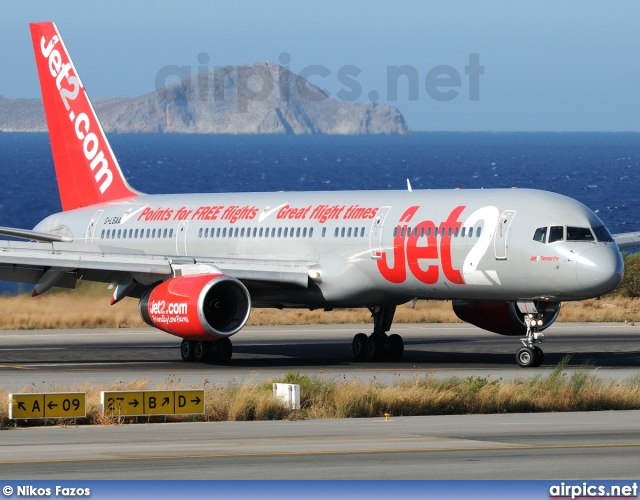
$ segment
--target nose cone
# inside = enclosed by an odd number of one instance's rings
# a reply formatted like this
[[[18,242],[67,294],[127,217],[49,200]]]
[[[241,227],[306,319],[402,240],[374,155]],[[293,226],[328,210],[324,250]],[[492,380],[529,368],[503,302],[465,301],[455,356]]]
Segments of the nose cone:
[[[582,286],[594,296],[605,294],[615,289],[619,284],[622,279],[623,271],[623,262],[622,257],[617,248],[610,246],[598,246],[585,251],[580,254],[577,260],[577,279]]]

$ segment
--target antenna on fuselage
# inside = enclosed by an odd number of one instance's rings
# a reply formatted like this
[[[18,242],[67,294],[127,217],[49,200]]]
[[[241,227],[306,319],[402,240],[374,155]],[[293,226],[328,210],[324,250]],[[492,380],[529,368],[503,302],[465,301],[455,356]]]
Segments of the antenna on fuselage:
[[[412,187],[410,183],[410,181],[407,177],[407,188],[409,192],[412,192]]]

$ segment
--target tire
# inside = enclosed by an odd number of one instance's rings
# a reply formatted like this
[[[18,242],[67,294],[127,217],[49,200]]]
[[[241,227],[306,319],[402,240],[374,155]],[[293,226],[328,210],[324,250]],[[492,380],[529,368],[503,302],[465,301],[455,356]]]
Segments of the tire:
[[[194,345],[194,360],[197,362],[203,363],[207,362],[210,358],[211,350],[211,346],[209,342],[203,342],[196,342]]]
[[[381,357],[383,349],[383,344],[380,338],[375,335],[371,335],[367,338],[366,347],[366,358],[369,360],[379,360]]]
[[[231,342],[229,338],[226,338],[216,341],[215,346],[216,351],[215,356],[215,361],[218,363],[226,363],[231,360],[233,351]]]
[[[534,367],[538,367],[542,365],[544,361],[544,353],[540,347],[534,346],[536,347],[533,347],[534,352],[535,360],[533,365],[530,366]]]
[[[364,333],[359,333],[354,336],[352,343],[352,349],[355,359],[366,359],[367,357],[366,350],[366,346],[368,338]]]
[[[193,361],[194,357],[194,347],[193,342],[183,338],[180,349],[183,361]]]
[[[536,355],[534,349],[529,347],[523,347],[517,351],[516,356],[516,361],[519,366],[526,368],[535,366]]]
[[[396,334],[391,334],[388,339],[388,355],[389,359],[393,361],[397,361],[401,359],[403,355],[404,351],[404,344],[403,340],[401,336]]]

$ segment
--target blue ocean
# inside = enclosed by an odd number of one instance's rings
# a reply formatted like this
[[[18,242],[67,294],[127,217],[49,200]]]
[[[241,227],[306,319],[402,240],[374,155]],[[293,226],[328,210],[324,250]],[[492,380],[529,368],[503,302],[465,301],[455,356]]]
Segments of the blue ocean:
[[[144,193],[349,190],[406,189],[408,178],[414,189],[492,188],[505,187],[535,188],[564,194],[581,201],[597,213],[612,233],[640,230],[640,133],[468,133],[422,132],[404,136],[292,136],[128,135],[109,135],[111,145],[130,184]],[[0,226],[31,228],[46,215],[61,210],[47,134],[24,134],[0,133],[0,171],[3,179],[0,203]]]

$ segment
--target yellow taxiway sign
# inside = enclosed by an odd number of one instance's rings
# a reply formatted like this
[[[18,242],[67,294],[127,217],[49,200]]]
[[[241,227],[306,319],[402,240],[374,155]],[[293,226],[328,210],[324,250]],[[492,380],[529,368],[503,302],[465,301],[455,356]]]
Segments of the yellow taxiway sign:
[[[36,394],[27,393],[23,394],[9,394],[10,402],[9,419],[61,418],[78,418],[86,416],[86,393],[46,393]]]
[[[117,391],[101,393],[101,402],[103,414],[109,416],[131,416],[154,415],[197,414],[204,414],[204,390],[181,390],[179,391]]]

